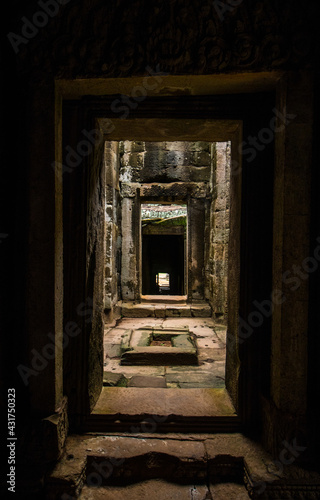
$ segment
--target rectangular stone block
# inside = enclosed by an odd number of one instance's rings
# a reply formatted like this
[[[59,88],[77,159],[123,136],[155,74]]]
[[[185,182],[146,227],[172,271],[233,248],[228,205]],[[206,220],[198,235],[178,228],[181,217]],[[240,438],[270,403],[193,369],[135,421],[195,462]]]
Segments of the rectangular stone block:
[[[191,315],[194,317],[211,317],[212,313],[212,311],[210,305],[191,305]]]
[[[154,310],[155,317],[160,318],[165,318],[166,316],[166,311],[165,306],[156,306],[155,305]]]
[[[122,305],[122,316],[126,317],[139,318],[153,317],[155,316],[154,311],[154,306],[152,305],[135,304],[130,302],[123,302]]]
[[[199,142],[192,142],[188,143],[188,150],[191,151],[197,152],[210,153],[211,151],[211,143],[209,142],[197,141]]]
[[[191,165],[200,166],[210,166],[211,164],[211,157],[210,153],[202,152],[192,152],[190,158],[190,163]]]

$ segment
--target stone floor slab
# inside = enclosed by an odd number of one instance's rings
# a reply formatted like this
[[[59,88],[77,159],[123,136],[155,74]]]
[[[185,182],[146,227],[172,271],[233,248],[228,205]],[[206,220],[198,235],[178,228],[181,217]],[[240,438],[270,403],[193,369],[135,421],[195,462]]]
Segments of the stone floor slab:
[[[244,485],[241,485],[233,483],[221,483],[219,484],[210,485],[210,492],[212,496],[212,499],[217,500],[250,500],[249,494]]]
[[[224,348],[214,348],[216,349],[210,348],[202,348],[204,349],[199,349],[198,352],[199,360],[208,359],[213,359],[216,361],[221,361],[225,362],[226,354],[226,349]]]
[[[112,359],[113,358],[120,358],[121,354],[121,347],[120,343],[116,344],[106,343],[104,345],[104,349],[107,357]]]
[[[225,388],[225,383],[224,379],[217,377],[211,373],[206,372],[192,373],[179,373],[172,373],[166,375],[166,379],[168,383],[173,383],[177,384],[181,389],[200,388]]]
[[[163,324],[164,320],[159,318],[122,318],[120,324],[119,322],[119,327],[121,324],[121,328],[126,329],[134,329],[143,327],[148,326],[152,327],[156,326],[160,326]]]
[[[211,379],[206,380],[202,380],[198,382],[194,381],[195,382],[179,382],[177,386],[181,389],[191,389],[212,388],[221,388],[221,389],[225,388],[225,383],[224,379],[221,379],[217,377],[214,377],[212,381]]]
[[[128,385],[128,387],[152,388],[165,388],[167,387],[166,380],[164,377],[142,376],[134,376],[129,380]]]
[[[135,375],[160,376],[165,375],[166,370],[165,366],[143,366],[121,365],[119,364],[119,360],[112,359],[108,360],[104,369],[107,371],[111,371],[115,373],[122,373],[128,378],[129,378]]]
[[[206,485],[179,485],[160,480],[151,480],[123,487],[119,486],[99,488],[93,488],[85,487],[82,491],[80,498],[80,500],[127,500],[129,499],[134,500],[205,500],[209,498],[209,491]]]
[[[216,338],[210,338],[208,337],[202,338],[198,336],[197,335],[196,342],[198,347],[201,348],[218,348],[220,347],[220,343],[218,339]]]
[[[125,381],[126,380],[123,374],[117,373],[108,372],[104,372],[103,375],[103,386],[116,386]]]
[[[116,414],[135,415],[154,414],[164,416],[180,415],[182,416],[199,417],[206,416],[210,417],[217,416],[235,416],[236,414],[227,391],[223,389],[190,389],[187,391],[180,391],[176,389],[161,389],[155,388],[149,391],[142,388],[129,388],[103,387],[98,401],[92,413],[98,415],[112,415]]]

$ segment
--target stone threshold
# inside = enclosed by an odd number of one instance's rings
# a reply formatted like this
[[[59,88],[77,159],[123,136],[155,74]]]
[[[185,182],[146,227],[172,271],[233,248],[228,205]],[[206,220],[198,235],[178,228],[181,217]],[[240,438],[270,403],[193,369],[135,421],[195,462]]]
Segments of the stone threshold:
[[[142,295],[141,298],[141,303],[157,303],[176,304],[186,304],[187,302],[187,295]]]
[[[212,316],[212,310],[210,305],[204,301],[198,301],[195,303],[181,303],[181,304],[166,302],[161,303],[151,302],[146,303],[128,302],[119,302],[118,305],[120,309],[121,316],[127,318],[146,318],[150,317],[161,318],[186,317],[197,317],[208,318]]]
[[[144,432],[173,432],[192,432],[196,429],[201,432],[233,432],[241,430],[241,422],[235,411],[228,393],[225,389],[189,389],[185,391],[177,391],[177,389],[164,388],[110,387],[103,387],[97,403],[91,414],[82,422],[82,431],[104,432],[108,431],[129,432],[133,429],[144,429]]]
[[[293,498],[305,500],[312,498],[319,498],[320,484],[320,475],[295,466],[285,465],[281,471],[272,466],[274,458],[263,449],[261,445],[240,433],[224,434],[219,433],[203,435],[199,434],[141,434],[137,431],[133,431],[128,435],[94,433],[67,436],[64,455],[47,478],[45,500],[51,500],[66,498],[79,498],[84,500],[110,498],[141,498],[141,492],[152,492],[143,498],[153,498],[155,491],[159,492],[158,498],[199,498],[195,491],[201,492],[200,498],[227,498],[231,500],[242,500],[252,498],[258,500]],[[178,485],[194,485],[188,490],[179,489]],[[203,489],[206,485],[210,496]],[[149,487],[152,480],[153,490]],[[131,497],[131,492],[137,495]]]

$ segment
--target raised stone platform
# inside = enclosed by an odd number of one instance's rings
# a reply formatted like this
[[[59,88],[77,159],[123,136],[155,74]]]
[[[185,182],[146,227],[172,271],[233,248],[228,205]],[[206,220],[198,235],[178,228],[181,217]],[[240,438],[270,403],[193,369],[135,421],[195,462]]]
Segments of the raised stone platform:
[[[203,300],[195,303],[177,302],[179,301],[173,302],[169,301],[167,302],[163,302],[158,299],[156,300],[158,301],[137,303],[133,302],[120,302],[119,304],[122,317],[135,318],[146,318],[151,317],[160,318],[183,317],[205,317],[207,318],[212,316],[212,310],[209,304]]]
[[[196,344],[187,327],[179,328],[165,328],[145,327],[135,330],[128,330],[122,337],[121,348],[121,365],[157,365],[161,366],[172,365],[193,365],[198,364],[197,348]],[[152,345],[153,342],[159,345]]]

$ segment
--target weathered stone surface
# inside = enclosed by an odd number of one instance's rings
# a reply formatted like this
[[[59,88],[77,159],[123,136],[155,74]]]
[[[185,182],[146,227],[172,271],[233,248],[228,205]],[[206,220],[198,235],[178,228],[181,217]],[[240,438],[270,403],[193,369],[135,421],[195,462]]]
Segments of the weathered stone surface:
[[[129,349],[130,347],[131,335],[132,337],[133,330],[129,330],[125,331],[121,336],[121,353]]]
[[[142,304],[131,302],[122,302],[121,307],[122,316],[128,318],[141,318],[156,317],[161,318],[166,317],[171,318],[207,317],[211,317],[212,311],[208,303],[200,303],[192,305],[177,304],[175,305],[163,303],[164,304],[159,305],[151,303],[149,304]]]
[[[208,305],[193,305],[192,303],[191,308],[191,315],[194,317],[211,317],[212,311],[210,306]]]
[[[180,388],[210,388],[217,387],[223,388],[225,385],[223,379],[217,379],[213,373],[208,372],[190,373],[186,376],[185,372],[180,372],[178,373],[174,373],[166,374],[166,379],[168,383],[175,383],[179,384]]]
[[[168,306],[167,304],[166,309],[166,317],[191,317],[191,315],[190,306],[186,305],[187,306]]]
[[[195,347],[189,335],[181,334],[173,337],[172,338],[172,343],[173,347],[182,348],[189,349],[187,348],[193,347],[191,348]]]
[[[108,386],[112,387],[117,386],[124,384],[125,380],[125,376],[121,373],[117,373],[104,371],[103,378],[103,386]]]
[[[131,350],[124,352],[121,357],[121,365],[133,364],[140,365],[169,365],[167,364],[176,365],[189,365],[198,364],[197,352],[195,348],[191,348],[185,349],[172,347],[151,346],[147,347],[136,347]]]
[[[133,376],[128,383],[128,387],[153,388],[157,387],[158,388],[165,388],[167,387],[166,383],[166,379],[163,377],[157,377],[137,376]]]
[[[119,358],[121,354],[121,345],[119,344],[108,343],[104,343],[105,356],[109,358]]]
[[[248,488],[251,498],[266,499],[293,498],[292,493],[304,499],[317,498],[319,487],[319,475],[315,472],[310,472],[297,467],[286,467],[285,475],[276,469],[271,456],[264,451],[260,445],[238,433],[228,434],[203,435],[156,434],[158,439],[154,438],[159,418],[135,427],[131,434],[124,436],[74,435],[67,438],[65,455],[55,468],[48,479],[45,499],[52,500],[68,495],[77,497],[83,487],[80,498],[98,498],[103,490],[103,498],[113,498],[112,493],[124,495],[116,498],[126,498],[138,490],[139,498],[151,499],[155,495],[148,490],[144,498],[144,489],[133,489],[139,486],[143,488],[150,484],[162,484],[165,488],[157,488],[157,497],[172,498],[175,491],[179,491],[178,499],[185,498],[207,500],[211,498],[239,500],[247,500],[249,495],[244,485]],[[190,489],[191,497],[185,496],[185,492],[190,490],[188,484],[197,485],[198,483],[209,485],[210,493],[205,490],[205,497],[197,496],[200,489],[196,485]],[[145,433],[148,424],[150,431]],[[101,489],[94,488],[97,484]],[[132,481],[139,483],[133,485]]]
[[[122,316],[130,318],[141,318],[154,317],[155,315],[154,310],[154,306],[151,305],[137,304],[132,303],[128,302],[123,302],[122,305]]]
[[[155,305],[154,308],[154,313],[156,318],[165,318],[166,316],[166,307],[161,305]]]
[[[270,482],[275,480],[275,476],[268,471],[269,466],[272,462],[271,456],[262,448],[262,446],[240,434],[233,434],[229,435],[217,435],[205,441],[205,446],[208,454],[209,464],[209,469],[211,475],[216,474],[215,463],[215,457],[222,455],[231,455],[235,457],[243,458],[249,473],[252,480],[257,482],[262,481]]]
[[[153,330],[151,329],[134,329],[131,336],[130,343],[130,347],[148,346],[151,343]]]
[[[228,394],[226,390],[222,389],[190,389],[187,391],[180,391],[176,389],[167,389],[155,388],[151,391],[147,391],[142,388],[129,388],[103,387],[101,393],[100,397],[93,411],[92,415],[97,415],[101,414],[110,415],[122,414],[140,416],[138,415],[150,414],[166,416],[175,415],[183,415],[192,417],[217,416],[235,416],[235,412]]]
[[[159,480],[150,480],[142,483],[131,485],[124,487],[119,486],[99,488],[98,489],[85,487],[81,493],[80,500],[104,500],[107,498],[110,500],[126,500],[129,498],[133,500],[150,500],[154,498],[155,492],[158,499],[165,500],[207,500],[209,493],[207,486],[203,485],[179,485]]]
[[[213,499],[218,500],[249,500],[250,498],[248,492],[245,487],[245,486],[233,483],[224,483],[218,484],[210,485],[210,492]]]

